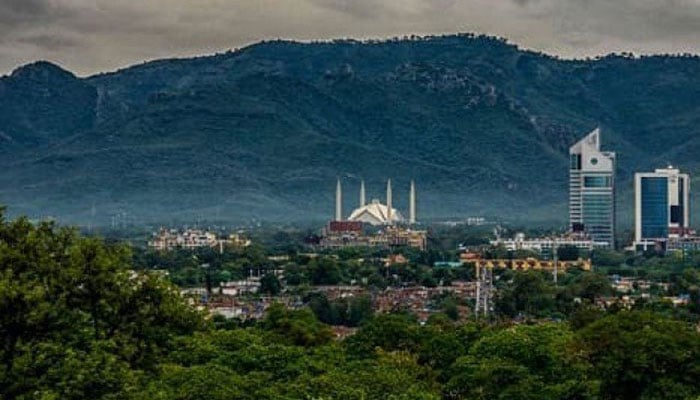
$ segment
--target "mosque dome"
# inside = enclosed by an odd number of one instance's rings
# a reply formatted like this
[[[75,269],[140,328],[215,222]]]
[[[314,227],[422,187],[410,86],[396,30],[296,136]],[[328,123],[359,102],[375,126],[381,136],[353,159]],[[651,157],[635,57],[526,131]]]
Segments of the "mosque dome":
[[[387,205],[380,203],[380,201],[376,199],[365,205],[354,210],[348,219],[350,221],[364,222],[373,225],[386,225],[392,223],[399,223],[404,221],[403,215],[394,208],[392,208],[391,215],[391,221],[389,221],[389,210]]]

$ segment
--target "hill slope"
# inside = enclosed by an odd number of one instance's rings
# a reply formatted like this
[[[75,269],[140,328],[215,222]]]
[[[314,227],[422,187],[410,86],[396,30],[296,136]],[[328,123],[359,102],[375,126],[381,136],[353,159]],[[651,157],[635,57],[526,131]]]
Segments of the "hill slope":
[[[310,220],[332,216],[335,177],[344,175],[347,209],[356,204],[358,177],[366,178],[369,197],[383,197],[383,181],[388,177],[395,178],[395,202],[405,209],[409,179],[415,178],[419,189],[419,211],[422,217],[442,217],[484,213],[528,219],[566,219],[568,145],[600,124],[605,148],[618,151],[621,199],[629,197],[631,172],[675,163],[692,173],[700,166],[696,155],[700,149],[700,59],[696,57],[649,57],[638,59],[614,56],[589,61],[565,61],[525,51],[496,39],[463,35],[410,40],[364,43],[349,41],[307,44],[281,41],[261,43],[234,52],[195,59],[163,60],[82,79],[45,62],[25,66],[0,80],[0,203],[7,203],[15,213],[56,216],[71,223],[104,223],[123,209],[144,222],[203,217],[225,220],[259,219]],[[630,204],[620,203],[621,213],[629,215]]]

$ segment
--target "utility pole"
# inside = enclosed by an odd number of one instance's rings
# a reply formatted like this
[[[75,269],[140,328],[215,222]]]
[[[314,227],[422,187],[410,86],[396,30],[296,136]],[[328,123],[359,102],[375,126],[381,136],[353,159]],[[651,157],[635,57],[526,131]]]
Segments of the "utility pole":
[[[485,265],[484,266],[480,266],[477,260],[476,269],[476,294],[475,315],[478,319],[480,311],[486,319],[487,318],[491,307],[491,302],[493,287],[493,280],[492,269]]]
[[[475,307],[474,312],[476,317],[478,318],[478,316],[480,305],[481,291],[480,268],[478,261],[477,261],[475,265],[476,290],[475,303]]]

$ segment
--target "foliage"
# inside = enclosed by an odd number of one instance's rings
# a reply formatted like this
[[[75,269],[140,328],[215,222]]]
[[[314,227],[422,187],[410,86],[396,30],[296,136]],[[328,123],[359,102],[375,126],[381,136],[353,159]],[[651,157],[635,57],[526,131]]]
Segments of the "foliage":
[[[524,314],[527,315],[540,317],[549,315],[554,307],[554,292],[552,287],[548,285],[542,272],[538,271],[529,271],[527,272],[515,274],[512,283],[499,292],[498,298],[496,302],[496,309],[501,313],[513,317]]]
[[[608,316],[590,324],[579,333],[579,347],[587,356],[590,362],[595,365],[594,376],[601,381],[601,393],[604,398],[615,399],[657,398],[672,399],[681,399],[692,398],[700,395],[700,390],[697,384],[700,379],[700,335],[685,323],[647,312],[623,312]]]
[[[275,274],[271,273],[266,273],[260,280],[260,292],[270,295],[274,296],[279,294],[281,290],[281,284],[279,280]]]
[[[545,320],[488,322],[457,322],[448,316],[457,300],[448,296],[437,300],[446,313],[433,314],[425,324],[408,313],[369,316],[366,297],[330,302],[323,295],[311,294],[308,308],[291,310],[278,303],[271,305],[263,321],[236,322],[214,318],[210,324],[181,298],[176,289],[159,274],[131,271],[132,256],[125,248],[82,237],[72,230],[45,223],[34,225],[22,218],[9,223],[0,216],[0,397],[11,399],[252,399],[513,399],[682,399],[699,397],[700,366],[700,335],[695,326],[665,310],[649,311],[602,310],[592,301],[606,293],[603,276],[578,270],[564,275],[556,287],[548,275],[534,272],[498,275],[501,308],[516,315],[542,316]],[[328,318],[359,325],[355,334],[337,341],[330,327],[321,321]],[[691,268],[675,278],[677,289],[691,291],[697,286],[697,272]],[[565,297],[581,297],[582,302],[567,313],[560,312]],[[551,313],[570,315],[569,321],[546,320]]]
[[[331,302],[324,293],[310,293],[305,300],[307,304],[321,322],[332,325],[342,325],[352,327],[358,326],[373,315],[372,302],[370,297],[366,295],[362,295],[350,298],[341,298]]]
[[[79,237],[74,230],[55,227],[52,223],[30,224],[24,217],[12,222],[4,222],[0,209],[0,335],[3,346],[0,350],[0,386],[7,397],[16,397],[29,391],[40,391],[44,397],[74,398],[101,397],[113,392],[128,391],[139,377],[139,372],[156,370],[161,356],[170,349],[176,337],[188,334],[203,326],[202,318],[181,299],[176,289],[157,274],[139,274],[129,270],[130,254],[124,247],[107,246],[98,240]]]
[[[574,341],[574,335],[564,324],[544,324],[534,326],[520,326],[487,334],[474,344],[467,355],[459,358],[452,367],[453,374],[446,386],[446,393],[452,398],[506,399],[511,398],[553,399],[584,398],[596,398],[596,383],[584,379],[589,369],[584,360],[579,359],[568,352]]]

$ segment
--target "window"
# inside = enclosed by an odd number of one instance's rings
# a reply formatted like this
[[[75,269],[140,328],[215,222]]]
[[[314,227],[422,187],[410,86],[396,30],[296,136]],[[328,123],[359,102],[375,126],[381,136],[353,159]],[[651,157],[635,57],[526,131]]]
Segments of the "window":
[[[649,239],[664,238],[668,237],[668,223],[669,219],[668,194],[668,180],[664,177],[652,177],[648,178],[643,178],[641,182],[641,213],[642,219],[641,223],[642,233],[642,238]]]
[[[607,176],[584,176],[584,186],[587,188],[607,188],[611,187],[611,177]]]
[[[677,205],[672,205],[670,208],[670,222],[673,223],[682,224],[682,210],[681,206]]]
[[[581,168],[581,155],[579,154],[572,154],[570,157],[570,169],[573,170],[580,170]]]

